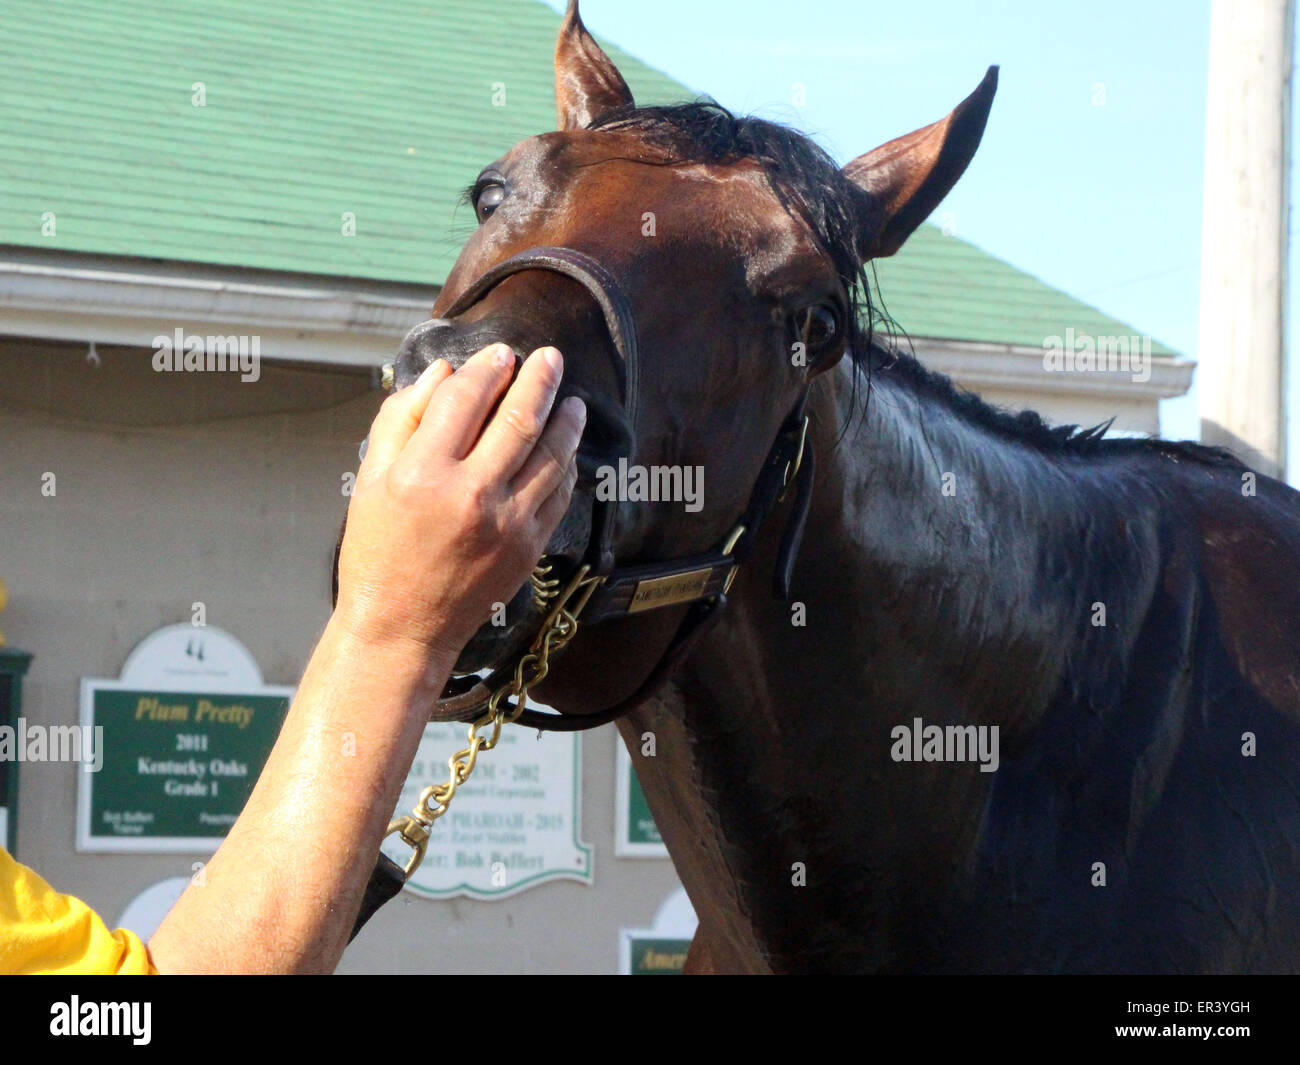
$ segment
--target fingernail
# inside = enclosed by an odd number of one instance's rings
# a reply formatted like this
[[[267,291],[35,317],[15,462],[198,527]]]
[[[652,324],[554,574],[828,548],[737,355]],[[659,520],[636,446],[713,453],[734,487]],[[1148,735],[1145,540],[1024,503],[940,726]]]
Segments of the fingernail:
[[[447,364],[445,359],[439,358],[427,366],[420,375],[420,381],[431,376],[438,371],[439,367]]]
[[[584,426],[587,418],[587,409],[584,401],[579,397],[575,395],[567,398],[564,403],[572,417],[574,417],[580,430]]]
[[[557,375],[562,374],[563,368],[563,360],[559,351],[553,347],[542,348],[543,355],[551,369],[555,371]]]
[[[511,348],[504,344],[497,344],[493,356],[493,365],[498,368],[502,368],[511,365],[515,362],[515,355]]]

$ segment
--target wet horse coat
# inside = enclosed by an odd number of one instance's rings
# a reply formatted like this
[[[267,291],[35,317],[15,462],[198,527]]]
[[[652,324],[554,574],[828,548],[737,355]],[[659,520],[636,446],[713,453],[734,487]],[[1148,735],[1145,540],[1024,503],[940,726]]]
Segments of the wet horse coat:
[[[1300,496],[1261,476],[1254,496],[1243,495],[1240,465],[1202,449],[1127,441],[1059,441],[937,406],[916,367],[875,373],[876,405],[848,447],[825,443],[812,522],[817,538],[796,570],[794,594],[806,607],[807,626],[795,628],[754,572],[742,573],[725,616],[657,704],[620,726],[635,757],[642,734],[656,733],[658,755],[634,760],[657,820],[702,920],[692,959],[698,966],[761,971],[1294,971],[1300,952],[1300,702],[1288,636],[1296,631]],[[890,729],[914,719],[999,726],[1000,768],[981,774],[978,762],[922,764],[891,759]],[[836,402],[848,414],[848,366],[822,397],[825,427]],[[958,497],[942,496],[942,471],[956,472]],[[806,888],[791,887],[796,862],[806,869]]]

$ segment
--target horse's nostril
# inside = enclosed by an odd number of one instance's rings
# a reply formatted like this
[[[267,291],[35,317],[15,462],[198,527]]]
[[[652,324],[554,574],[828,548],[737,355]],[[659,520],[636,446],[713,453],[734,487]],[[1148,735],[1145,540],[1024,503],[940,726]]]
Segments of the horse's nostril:
[[[414,383],[424,369],[439,358],[446,358],[456,367],[463,359],[457,343],[454,323],[444,319],[430,319],[412,328],[403,339],[394,363],[394,385],[399,389]]]

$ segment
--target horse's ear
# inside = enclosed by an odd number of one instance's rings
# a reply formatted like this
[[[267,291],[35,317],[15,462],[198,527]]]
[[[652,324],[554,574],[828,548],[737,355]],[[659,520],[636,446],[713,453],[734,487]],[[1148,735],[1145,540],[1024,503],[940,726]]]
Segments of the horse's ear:
[[[578,0],[570,0],[559,33],[555,55],[558,125],[561,130],[582,129],[602,113],[633,103],[632,93],[616,67],[587,31],[579,15]]]
[[[870,207],[860,250],[864,260],[893,255],[910,235],[941,202],[968,166],[981,139],[997,85],[998,67],[991,66],[979,86],[944,119],[889,142],[849,162],[842,171],[867,194]]]

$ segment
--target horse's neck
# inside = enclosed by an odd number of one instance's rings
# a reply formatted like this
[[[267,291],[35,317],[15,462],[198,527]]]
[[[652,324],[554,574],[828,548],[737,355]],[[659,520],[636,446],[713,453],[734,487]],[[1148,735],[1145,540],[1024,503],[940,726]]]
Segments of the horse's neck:
[[[790,683],[794,697],[814,678],[830,672],[843,680],[854,676],[855,717],[904,722],[901,713],[932,708],[941,681],[949,719],[1015,727],[1050,695],[1073,648],[1066,634],[1087,632],[1090,605],[1108,591],[1090,571],[1090,554],[1074,547],[1104,524],[1099,494],[1080,466],[1048,458],[1028,444],[1013,443],[898,384],[877,380],[866,418],[849,406],[862,403],[862,380],[854,390],[847,370],[818,395],[814,412],[818,473],[812,508],[788,606],[773,600],[768,587],[779,528],[767,529],[764,551],[746,568],[730,609],[765,652],[758,667],[775,691]],[[726,656],[701,652],[687,666],[703,674],[730,671]],[[792,722],[805,717],[803,700],[789,707]],[[888,706],[860,705],[869,692]],[[791,652],[806,643],[807,656]]]
[[[1100,523],[1097,495],[1087,481],[1028,445],[1009,442],[879,373],[866,417],[851,407],[862,402],[863,381],[853,390],[848,370],[818,397],[819,479],[792,596],[805,603],[804,620],[820,648],[870,656],[864,665],[879,696],[890,699],[886,717],[932,705],[935,692],[915,683],[918,676],[948,678],[961,704],[950,711],[970,721],[1007,726],[1048,697],[1071,648],[1062,634],[1086,629],[1088,605],[1104,590],[1095,586],[1087,554],[1072,547]],[[772,602],[755,595],[741,609],[770,615]],[[768,632],[776,645],[788,644],[791,624]],[[797,672],[817,668],[810,662],[789,664]]]
[[[623,730],[661,732],[651,804],[723,966],[817,956],[826,964],[870,968],[896,959],[908,915],[885,912],[892,898],[923,905],[970,850],[989,777],[975,762],[937,774],[932,766],[890,767],[891,729],[905,724],[1022,726],[1051,697],[1068,650],[1061,633],[1086,626],[1087,576],[1061,571],[1060,580],[1078,583],[1077,594],[1034,594],[1048,557],[1068,570],[1072,553],[1045,553],[1066,526],[1086,524],[1071,483],[1040,456],[1000,440],[902,387],[877,384],[867,417],[836,443],[848,405],[846,369],[833,388],[821,389],[814,411],[818,469],[815,496],[789,605],[772,600],[769,581],[779,529],[771,529],[737,580],[726,617],[684,664],[660,703]],[[883,909],[852,937],[838,936],[825,914]]]

